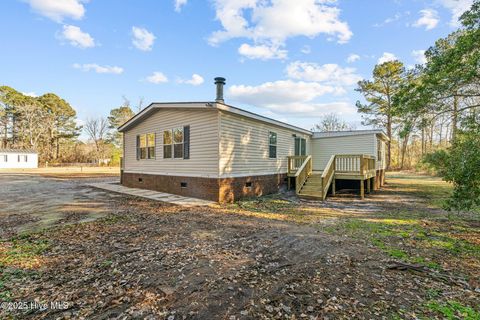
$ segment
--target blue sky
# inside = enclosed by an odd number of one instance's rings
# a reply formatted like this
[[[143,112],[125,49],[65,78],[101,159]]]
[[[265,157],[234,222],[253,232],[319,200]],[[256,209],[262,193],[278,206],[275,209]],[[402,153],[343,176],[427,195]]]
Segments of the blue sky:
[[[212,101],[215,97],[214,76],[227,77],[225,97],[227,103],[310,129],[322,114],[333,113],[361,128],[360,117],[356,112],[355,102],[362,97],[354,91],[356,80],[370,77],[372,68],[380,61],[397,58],[409,66],[422,62],[422,51],[457,28],[456,18],[471,5],[472,0],[262,0],[45,0],[0,0],[0,25],[2,44],[0,64],[0,85],[12,86],[21,92],[38,95],[52,91],[64,98],[76,109],[80,122],[88,118],[106,116],[112,108],[120,106],[124,95],[135,104],[141,96],[146,103],[169,101]]]

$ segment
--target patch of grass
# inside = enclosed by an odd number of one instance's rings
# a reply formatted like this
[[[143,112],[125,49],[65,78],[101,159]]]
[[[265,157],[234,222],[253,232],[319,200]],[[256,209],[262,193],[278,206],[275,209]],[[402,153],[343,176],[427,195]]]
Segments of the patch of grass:
[[[0,301],[6,302],[11,301],[12,296],[12,292],[8,289],[6,284],[10,281],[14,280],[23,279],[28,277],[34,274],[34,272],[28,272],[24,270],[16,268],[10,268],[0,267]]]
[[[377,238],[372,238],[371,240],[372,244],[379,248],[393,258],[399,259],[404,261],[408,261],[411,260],[406,252],[400,249],[392,247],[384,243],[381,239]]]
[[[432,232],[431,234],[426,236],[423,240],[423,243],[428,247],[444,250],[454,255],[472,255],[480,258],[480,246],[471,243],[465,240],[452,237],[440,232]]]
[[[442,269],[440,265],[439,264],[432,261],[427,261],[425,258],[421,257],[415,257],[410,259],[410,262],[418,264],[421,264],[428,267],[429,268],[435,270],[440,270]]]
[[[237,202],[231,205],[233,207],[238,207],[245,210],[256,212],[272,212],[277,213],[284,210],[294,208],[295,204],[287,200],[280,198],[279,195],[271,195],[267,196],[252,198],[248,198]]]
[[[479,320],[480,318],[480,311],[476,310],[469,306],[466,306],[456,301],[449,301],[445,303],[441,303],[436,301],[432,301],[427,304],[427,308],[431,311],[441,314],[445,319],[452,319]]]
[[[34,239],[27,235],[19,238],[15,238],[10,241],[10,243],[4,242],[0,247],[0,267],[5,267],[10,266],[14,267],[29,268],[35,267],[39,262],[39,257],[49,246],[48,241],[41,239]]]
[[[101,267],[107,268],[111,266],[113,262],[112,260],[107,260],[103,261],[100,265],[101,265]]]
[[[396,258],[402,260],[409,260],[409,258],[408,254],[404,251],[400,249],[393,248],[389,248],[385,250],[387,254],[389,254],[391,257]]]
[[[120,215],[112,215],[108,216],[99,220],[102,224],[103,223],[107,225],[111,225],[122,222],[128,221],[130,219],[126,216]]]

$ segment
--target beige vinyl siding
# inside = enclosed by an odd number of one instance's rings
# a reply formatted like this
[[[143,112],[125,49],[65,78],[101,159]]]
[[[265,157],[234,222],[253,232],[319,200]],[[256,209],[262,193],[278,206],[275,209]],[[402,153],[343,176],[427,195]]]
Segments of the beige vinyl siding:
[[[354,135],[338,137],[325,137],[312,139],[311,146],[312,144],[313,170],[319,171],[323,171],[331,156],[335,154],[364,154],[376,156],[376,134],[363,134],[361,135]]]
[[[386,145],[386,141],[383,140],[378,136],[375,138],[381,142],[382,153],[382,157],[381,159],[377,159],[376,166],[377,169],[386,169],[386,151],[387,153]],[[375,143],[375,156],[377,156],[377,143]]]
[[[219,115],[217,110],[173,109],[166,108],[158,110],[147,118],[143,119],[138,125],[125,132],[125,172],[182,176],[218,177],[218,139],[219,135],[218,130]],[[163,131],[180,127],[186,126],[190,125],[190,159],[163,159]],[[156,133],[155,143],[156,158],[147,160],[137,160],[136,155],[136,135],[145,133]]]
[[[220,135],[219,148],[220,152],[219,167],[220,177],[227,177],[256,175],[263,175],[287,172],[287,156],[294,155],[294,133],[299,137],[304,137],[306,140],[307,155],[310,154],[310,136],[298,131],[288,129],[226,112],[220,112]],[[277,155],[276,159],[269,159],[269,131],[277,133]]]

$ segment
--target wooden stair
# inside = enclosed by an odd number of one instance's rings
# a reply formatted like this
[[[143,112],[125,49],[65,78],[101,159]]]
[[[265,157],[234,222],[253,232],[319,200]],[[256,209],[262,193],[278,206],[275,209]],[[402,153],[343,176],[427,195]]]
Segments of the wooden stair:
[[[311,174],[307,179],[305,183],[298,194],[298,196],[304,198],[308,199],[321,200],[323,199],[322,194],[322,175],[320,174]]]
[[[360,180],[360,193],[362,200],[364,197],[364,181],[367,180],[367,192],[370,192],[370,185],[374,182],[376,175],[376,162],[375,157],[368,155],[361,154],[357,155],[332,155],[325,168],[321,174],[317,172],[313,173],[312,156],[288,156],[288,177],[289,189],[291,184],[291,179],[295,178],[295,188],[296,194],[300,197],[315,200],[325,200],[331,185],[332,195],[335,195],[336,187],[336,179],[355,180]]]

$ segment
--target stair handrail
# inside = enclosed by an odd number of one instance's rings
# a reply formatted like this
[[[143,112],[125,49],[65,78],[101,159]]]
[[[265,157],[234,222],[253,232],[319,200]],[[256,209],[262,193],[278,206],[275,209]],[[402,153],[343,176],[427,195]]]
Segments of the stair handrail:
[[[336,160],[335,162],[336,156],[332,155],[323,172],[321,176],[322,199],[323,200],[325,200],[330,184],[334,178],[335,172],[335,166]]]
[[[295,178],[295,186],[296,194],[298,194],[305,183],[308,177],[311,175],[312,171],[312,156],[310,155],[306,157],[306,158],[300,167],[299,167],[294,176]]]

